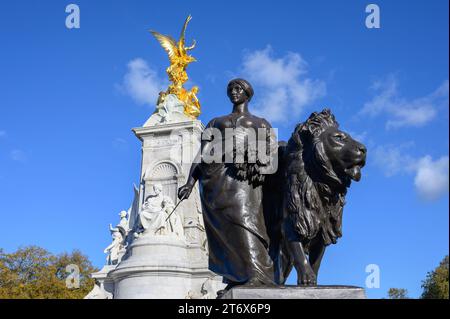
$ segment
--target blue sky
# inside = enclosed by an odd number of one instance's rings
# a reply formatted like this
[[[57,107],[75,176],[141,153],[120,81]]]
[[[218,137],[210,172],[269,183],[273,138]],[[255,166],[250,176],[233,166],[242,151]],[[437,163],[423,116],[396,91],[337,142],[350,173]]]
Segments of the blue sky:
[[[132,198],[132,184],[138,181],[140,165],[140,143],[130,130],[143,124],[153,111],[157,92],[166,86],[167,57],[147,29],[177,36],[184,20],[189,13],[193,16],[187,32],[188,41],[194,37],[198,44],[192,53],[199,61],[189,66],[190,84],[199,85],[203,122],[231,111],[225,92],[226,85],[233,76],[245,77],[254,84],[255,92],[251,110],[266,117],[277,128],[281,139],[288,139],[296,123],[304,120],[313,111],[330,106],[342,128],[368,145],[368,159],[361,182],[352,184],[344,212],[344,237],[327,251],[319,278],[320,284],[344,284],[365,286],[367,264],[377,264],[380,270],[380,288],[366,289],[370,298],[385,297],[390,287],[406,288],[412,298],[421,294],[420,282],[449,251],[448,189],[449,119],[448,92],[448,1],[372,1],[380,6],[381,29],[367,29],[365,23],[367,1],[250,1],[243,3],[220,1],[74,1],[81,9],[81,29],[67,29],[65,7],[71,2],[59,1],[19,1],[2,3],[0,15],[0,207],[3,229],[0,246],[10,252],[22,245],[36,244],[56,253],[77,248],[86,253],[99,268],[104,262],[103,250],[110,242],[108,224],[118,222],[118,211],[128,208]]]

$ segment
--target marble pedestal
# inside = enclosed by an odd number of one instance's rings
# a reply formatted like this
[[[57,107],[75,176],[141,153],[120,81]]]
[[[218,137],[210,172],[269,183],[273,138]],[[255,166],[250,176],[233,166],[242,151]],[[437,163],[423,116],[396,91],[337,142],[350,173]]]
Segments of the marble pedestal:
[[[364,289],[360,287],[350,286],[321,286],[309,287],[287,286],[280,286],[282,287],[268,288],[264,287],[258,288],[252,288],[236,287],[226,292],[220,299],[366,299],[366,297]]]
[[[122,261],[108,276],[114,281],[114,299],[160,299],[215,298],[216,291],[223,286],[221,277],[216,276],[207,269],[204,259],[199,253],[201,248],[194,244],[189,244],[184,240],[174,236],[151,236],[136,239],[129,248],[127,254]]]

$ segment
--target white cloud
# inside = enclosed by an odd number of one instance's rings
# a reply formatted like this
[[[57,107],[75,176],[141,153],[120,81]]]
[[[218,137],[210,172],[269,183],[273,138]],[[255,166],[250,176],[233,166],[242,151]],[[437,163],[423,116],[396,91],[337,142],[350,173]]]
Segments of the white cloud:
[[[148,105],[153,107],[156,104],[159,92],[163,90],[165,86],[167,86],[166,82],[158,76],[157,72],[151,68],[145,60],[141,58],[136,58],[129,62],[127,66],[128,70],[124,77],[123,82],[119,87],[119,88],[134,99],[137,104],[144,105]]]
[[[429,95],[411,100],[401,97],[398,91],[398,81],[395,76],[391,75],[382,81],[378,81],[373,84],[372,88],[377,94],[370,101],[365,104],[360,114],[374,117],[383,114],[387,115],[386,128],[389,129],[409,126],[418,127],[425,125],[435,118],[437,114],[437,108],[441,105],[448,104],[449,90],[449,80],[444,81],[442,85]]]
[[[425,156],[416,162],[416,175],[414,181],[415,186],[420,196],[426,200],[435,200],[445,194],[448,194],[449,188],[449,156],[444,156],[435,161],[434,162],[430,156]]]
[[[265,49],[247,53],[244,57],[243,62],[243,73],[248,80],[255,86],[255,96],[254,109],[256,114],[264,117],[273,122],[286,122],[299,116],[305,107],[318,98],[322,97],[326,92],[326,86],[323,81],[306,78],[307,68],[307,64],[298,53],[289,53],[281,58],[277,58],[273,57],[273,49],[268,45]]]
[[[414,183],[418,195],[423,199],[429,201],[435,200],[448,193],[449,187],[449,155],[443,156],[434,161],[431,156],[427,155],[420,158],[415,158],[405,153],[405,149],[411,145],[406,144],[398,147],[390,146],[380,146],[375,149],[373,155],[375,162],[384,172],[386,176],[390,177],[400,173],[415,174]]]
[[[10,157],[13,161],[22,162],[26,162],[27,158],[27,157],[24,151],[17,149],[15,149],[10,152]]]
[[[386,176],[390,177],[399,173],[406,172],[412,172],[415,162],[414,158],[410,156],[405,151],[412,146],[412,143],[407,143],[399,146],[379,146],[374,149],[373,153],[373,157],[376,165],[381,168]]]

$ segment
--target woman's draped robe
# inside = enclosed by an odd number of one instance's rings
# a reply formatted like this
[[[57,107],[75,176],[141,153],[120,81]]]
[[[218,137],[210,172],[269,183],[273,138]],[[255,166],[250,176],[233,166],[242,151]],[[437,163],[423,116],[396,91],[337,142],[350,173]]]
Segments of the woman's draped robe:
[[[274,284],[274,267],[268,251],[269,247],[269,237],[267,233],[263,207],[263,183],[251,183],[251,175],[244,178],[236,176],[236,163],[207,163],[201,162],[200,167],[200,174],[199,181],[204,220],[209,249],[209,269],[225,278],[225,282],[233,284],[244,284],[250,281],[262,284]],[[207,128],[214,127],[214,120],[208,124]]]

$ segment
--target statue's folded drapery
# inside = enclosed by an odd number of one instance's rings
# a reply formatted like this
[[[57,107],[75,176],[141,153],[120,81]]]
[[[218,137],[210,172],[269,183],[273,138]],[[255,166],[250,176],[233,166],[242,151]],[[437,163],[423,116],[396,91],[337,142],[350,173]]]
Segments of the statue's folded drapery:
[[[200,192],[202,203],[203,215],[209,248],[209,268],[216,273],[226,278],[228,282],[243,283],[256,280],[263,284],[273,284],[273,265],[268,253],[268,239],[263,215],[262,194],[262,186],[253,186],[246,180],[240,181],[233,177],[225,164],[221,163],[217,164],[202,164],[202,177],[200,181]]]

